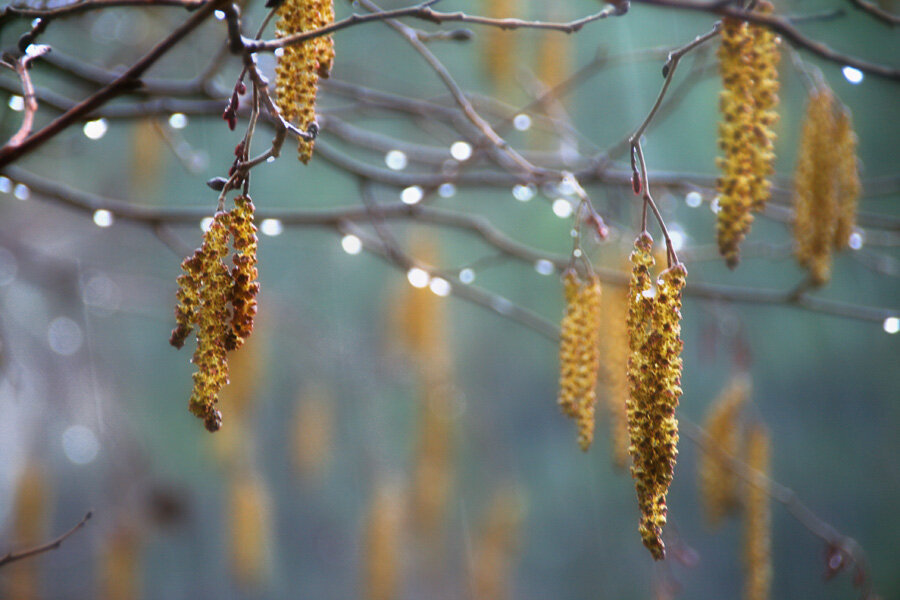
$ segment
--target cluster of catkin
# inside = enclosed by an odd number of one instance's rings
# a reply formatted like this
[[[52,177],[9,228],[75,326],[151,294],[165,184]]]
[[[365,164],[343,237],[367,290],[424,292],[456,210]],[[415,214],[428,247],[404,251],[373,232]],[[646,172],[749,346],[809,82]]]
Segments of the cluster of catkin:
[[[718,53],[723,84],[720,100],[721,121],[719,127],[719,146],[724,156],[716,160],[722,174],[717,183],[719,210],[717,217],[717,239],[720,251],[729,267],[735,268],[739,261],[739,245],[750,229],[754,213],[762,210],[769,198],[771,183],[768,178],[773,172],[775,134],[773,128],[778,119],[775,109],[778,102],[778,84],[779,40],[771,31],[758,25],[726,17],[722,22],[721,41]],[[764,1],[757,4],[757,12],[770,13],[773,5]]]
[[[221,426],[221,413],[217,408],[219,391],[228,383],[227,351],[238,349],[251,332],[257,308],[256,298],[259,288],[257,277],[257,245],[256,228],[253,223],[254,206],[249,196],[238,196],[233,210],[217,212],[208,230],[204,233],[201,247],[182,263],[183,274],[177,280],[176,326],[170,337],[170,344],[180,349],[192,331],[196,330],[197,346],[192,361],[198,370],[193,376],[194,384],[189,406],[191,413],[203,420],[208,431],[218,431]],[[233,266],[230,271],[224,261],[229,253],[229,237],[233,238]]]
[[[836,108],[832,91],[823,85],[814,91],[809,98],[796,165],[794,190],[795,212],[794,230],[797,260],[808,269],[812,282],[816,285],[824,285],[831,278],[832,251],[846,248],[855,225],[861,186],[858,174],[856,151],[857,142],[849,113],[845,109]]]
[[[654,262],[652,251],[652,239],[645,231],[635,240],[635,248],[631,255],[632,271],[629,291],[627,323],[630,353],[628,363],[629,396],[627,410],[632,468],[641,515],[639,529],[644,544],[656,560],[665,558],[665,547],[661,535],[667,516],[666,496],[673,477],[677,453],[678,427],[675,412],[682,392],[680,382],[682,369],[680,327],[682,290],[686,281],[687,271],[683,264],[678,263],[661,272],[654,288],[651,272]]]
[[[301,130],[306,131],[315,123],[315,108],[319,79],[329,77],[334,59],[334,43],[331,35],[324,35],[300,43],[284,46],[282,55],[277,58],[276,71],[276,101],[284,119],[297,125]],[[280,38],[299,33],[311,31],[330,25],[334,22],[334,9],[333,0],[286,0],[278,7],[278,21],[276,27],[276,36]],[[298,149],[298,158],[307,164],[312,155],[314,142],[300,139]]]
[[[745,375],[734,378],[709,409],[705,421],[705,428],[708,435],[707,445],[699,461],[699,487],[703,506],[710,525],[717,526],[726,517],[741,513],[744,521],[743,556],[745,579],[744,597],[748,600],[764,600],[769,597],[771,578],[771,522],[768,484],[769,464],[769,437],[766,428],[757,422],[742,427],[741,413],[750,396],[750,381]],[[747,466],[746,482],[741,485],[735,470],[740,459]]]
[[[561,325],[560,347],[559,351],[560,371],[558,404],[565,415],[575,420],[578,428],[578,444],[584,451],[589,448],[594,438],[596,393],[600,357],[601,289],[599,279],[592,272],[582,279],[574,269],[570,269],[563,276],[566,304],[565,312]]]
[[[718,526],[725,517],[735,514],[740,508],[741,500],[737,477],[723,456],[737,457],[741,450],[742,439],[740,427],[741,410],[748,400],[750,392],[749,380],[745,376],[735,378],[712,405],[705,419],[705,428],[710,442],[718,451],[702,453],[699,459],[699,488],[704,510],[710,525]]]

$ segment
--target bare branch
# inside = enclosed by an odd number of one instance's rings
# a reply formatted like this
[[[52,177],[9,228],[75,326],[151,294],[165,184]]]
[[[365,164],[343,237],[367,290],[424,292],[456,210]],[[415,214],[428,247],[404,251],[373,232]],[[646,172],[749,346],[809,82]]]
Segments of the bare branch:
[[[92,516],[92,512],[88,512],[79,522],[68,531],[50,542],[27,550],[16,552],[10,552],[0,558],[0,568],[8,564],[47,552],[54,550],[59,548],[63,542],[83,527]]]

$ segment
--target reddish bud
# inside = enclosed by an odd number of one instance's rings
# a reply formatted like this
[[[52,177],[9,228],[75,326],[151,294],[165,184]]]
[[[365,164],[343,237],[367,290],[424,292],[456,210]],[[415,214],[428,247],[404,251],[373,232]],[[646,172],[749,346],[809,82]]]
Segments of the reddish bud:
[[[633,191],[635,195],[639,195],[642,190],[642,185],[641,180],[637,172],[632,173],[632,185]]]

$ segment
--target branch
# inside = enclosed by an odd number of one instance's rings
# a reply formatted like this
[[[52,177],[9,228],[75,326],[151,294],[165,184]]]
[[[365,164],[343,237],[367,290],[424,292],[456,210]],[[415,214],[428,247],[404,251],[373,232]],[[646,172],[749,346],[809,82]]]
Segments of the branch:
[[[11,552],[0,558],[0,569],[5,565],[59,548],[63,542],[83,527],[92,516],[92,512],[89,511],[77,524],[68,531],[49,543],[26,550],[18,552]]]
[[[699,3],[686,0],[635,0],[636,3],[647,5],[710,13],[739,20],[756,23],[780,34],[784,39],[825,59],[843,66],[851,66],[869,74],[900,82],[900,68],[882,64],[869,62],[850,55],[840,53],[825,44],[809,38],[798,29],[786,18],[737,9],[720,1],[709,3]]]
[[[877,20],[888,26],[893,27],[900,25],[900,16],[895,15],[865,0],[848,0],[852,5],[858,9],[868,14]]]
[[[30,62],[50,51],[50,47],[41,45],[30,48],[30,52],[20,59],[12,57],[6,57],[11,62],[0,61],[0,63],[14,70],[20,78],[24,103],[24,109],[23,120],[19,130],[10,139],[6,145],[12,147],[18,147],[30,133],[32,128],[35,115],[38,109],[38,105],[34,88],[29,74]]]
[[[13,17],[28,18],[38,17],[51,19],[73,15],[94,10],[99,10],[117,7],[136,7],[143,8],[161,6],[169,6],[180,7],[192,10],[202,7],[207,0],[81,0],[53,8],[33,8],[26,6],[17,6],[11,5],[4,8],[0,15],[0,25],[6,20]]]
[[[77,104],[40,130],[24,139],[20,145],[13,147],[7,145],[0,149],[0,169],[38,147],[71,125],[117,96],[140,85],[140,76],[185,37],[207,19],[216,9],[225,4],[228,0],[210,0],[184,23],[159,43],[147,54],[114,80],[92,95]]]

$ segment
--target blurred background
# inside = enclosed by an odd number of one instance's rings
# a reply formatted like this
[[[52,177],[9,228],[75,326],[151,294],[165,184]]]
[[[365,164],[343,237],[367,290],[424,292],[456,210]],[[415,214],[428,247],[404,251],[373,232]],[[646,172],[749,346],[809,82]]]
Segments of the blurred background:
[[[298,163],[289,140],[280,159],[254,169],[250,190],[259,211],[259,316],[251,341],[229,358],[231,383],[222,394],[223,430],[210,435],[189,412],[193,342],[179,352],[168,345],[179,265],[200,243],[202,215],[213,215],[217,195],[203,182],[227,173],[246,120],[232,133],[220,116],[241,64],[220,52],[226,27],[212,19],[147,74],[157,80],[190,80],[213,64],[202,90],[179,94],[122,97],[19,161],[0,180],[0,554],[49,541],[93,510],[93,519],[57,550],[0,568],[0,596],[7,598],[736,598],[742,590],[742,519],[709,526],[698,489],[698,447],[684,435],[669,499],[668,560],[655,564],[637,536],[638,513],[631,475],[615,466],[607,386],[602,385],[596,440],[587,454],[576,448],[574,427],[556,407],[558,364],[554,328],[564,311],[558,266],[571,252],[573,190],[473,177],[436,188],[416,188],[403,177],[440,172],[475,144],[440,79],[397,33],[377,22],[337,32],[334,75],[319,91],[321,138],[311,165]],[[782,58],[776,195],[771,210],[755,222],[738,269],[730,272],[716,255],[714,201],[718,76],[714,40],[686,57],[673,81],[671,101],[647,132],[644,147],[651,171],[663,173],[653,191],[690,272],[683,313],[684,365],[681,417],[698,424],[733,377],[746,373],[753,384],[744,419],[769,429],[772,478],[791,489],[813,512],[863,547],[869,563],[864,577],[883,598],[899,598],[900,472],[899,315],[898,84],[787,50]],[[586,236],[585,249],[595,266],[621,271],[639,225],[639,199],[631,194],[623,141],[639,125],[657,97],[666,53],[712,28],[710,16],[634,5],[627,16],[591,23],[577,34],[473,27],[469,41],[433,40],[428,46],[513,146],[541,164],[577,170],[605,152],[621,176],[616,184],[584,183],[611,232],[605,241]],[[809,81],[819,73],[853,114],[865,189],[857,247],[836,257],[832,283],[811,295],[855,307],[848,318],[781,304],[691,296],[692,283],[788,292],[805,278],[791,254],[790,182]],[[96,89],[98,80],[131,64],[189,15],[182,8],[126,8],[88,12],[53,23],[40,40],[55,49],[30,72],[41,97],[38,125]],[[772,501],[772,598],[858,598],[851,571],[826,582],[826,543]],[[423,280],[368,250],[380,234],[365,218],[360,188],[364,166],[374,171],[364,190],[380,206],[410,202],[481,218],[531,252],[523,259],[502,253],[469,230],[418,217],[381,222],[407,254],[434,268]],[[889,27],[837,0],[775,3],[779,14],[826,16],[798,24],[807,35],[848,53],[880,63],[900,57],[900,40]],[[596,2],[445,1],[439,10],[566,21],[600,10]],[[0,74],[0,136],[6,141],[21,124],[22,97],[14,72]],[[130,220],[91,203],[106,198],[177,215],[168,222]],[[342,208],[361,210],[363,218],[308,226],[290,216]],[[417,114],[361,93],[369,89],[424,103]],[[5,21],[0,46],[11,49],[30,21]],[[244,5],[245,30],[254,32],[267,11],[256,1]],[[578,74],[546,103],[534,98]],[[263,74],[275,72],[272,55],[259,55]],[[269,128],[257,134],[258,152],[268,147]],[[338,19],[360,9],[338,2]],[[408,25],[436,32],[434,24],[406,19]],[[471,172],[500,173],[477,162]]]

